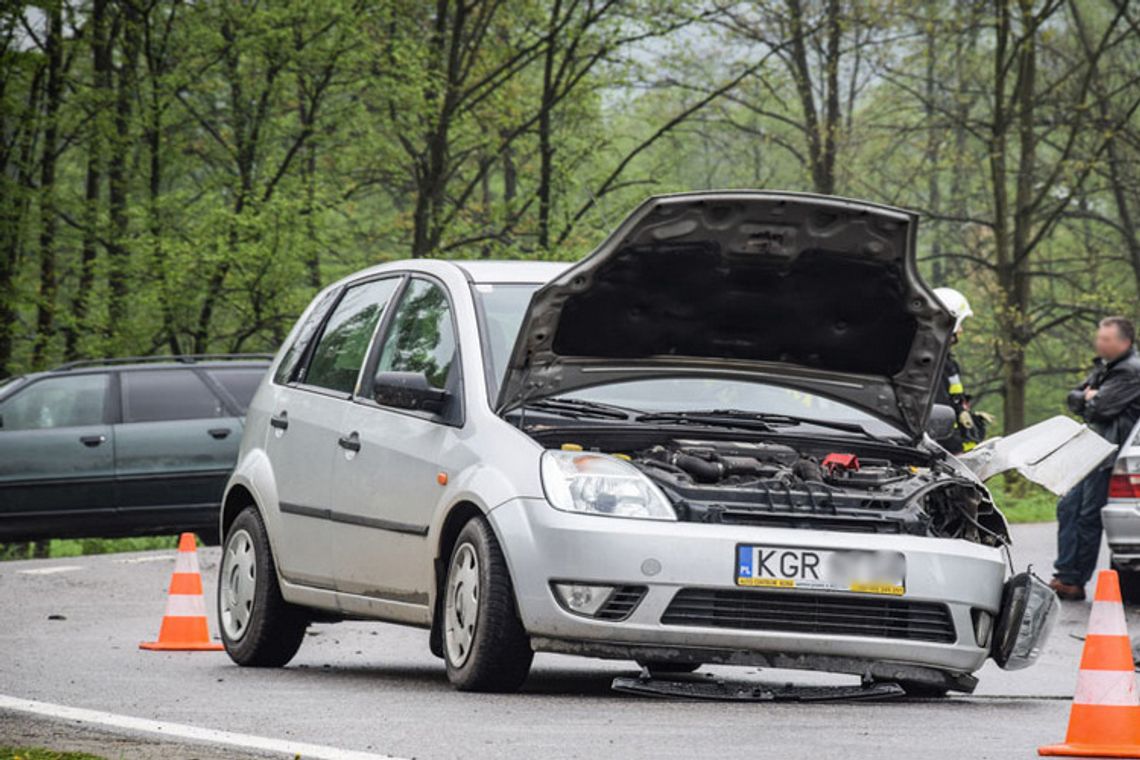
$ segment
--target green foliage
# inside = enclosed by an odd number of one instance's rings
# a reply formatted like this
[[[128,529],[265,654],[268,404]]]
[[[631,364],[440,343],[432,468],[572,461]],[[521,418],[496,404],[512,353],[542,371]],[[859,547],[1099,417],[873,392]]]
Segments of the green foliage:
[[[14,747],[0,746],[0,760],[104,760],[101,756],[80,752],[55,751],[50,749],[33,747]]]
[[[1010,523],[1050,522],[1056,520],[1056,505],[1058,497],[1041,487],[1015,475],[1008,479],[1004,476],[998,476],[989,480],[986,484],[994,498],[995,503]]]
[[[147,551],[177,548],[178,536],[142,536],[140,537],[116,538],[52,539],[43,546],[27,543],[0,544],[0,560],[17,560],[35,557],[44,558],[60,558],[112,553]]]
[[[47,35],[51,4],[7,3],[0,14],[0,377],[90,355],[274,350],[315,290],[361,267],[408,256],[576,259],[597,244],[633,205],[652,193],[730,186],[824,191],[913,208],[921,214],[920,268],[930,283],[961,288],[975,308],[957,352],[977,407],[997,416],[995,431],[1061,413],[1063,393],[1088,363],[1091,327],[1107,312],[1136,313],[1140,263],[1140,78],[1134,65],[1140,46],[1135,10],[1113,1],[900,4],[886,0],[769,0],[736,4],[671,0],[500,0],[444,1],[279,0],[255,4],[85,0],[60,6],[62,27]],[[48,98],[53,46],[59,45],[60,102]],[[56,131],[57,150],[46,148],[50,126]]]

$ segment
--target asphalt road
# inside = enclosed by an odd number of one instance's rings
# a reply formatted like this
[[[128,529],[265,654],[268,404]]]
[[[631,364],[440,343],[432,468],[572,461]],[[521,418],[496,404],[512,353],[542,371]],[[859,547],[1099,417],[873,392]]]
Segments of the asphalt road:
[[[0,563],[0,695],[203,728],[407,758],[708,758],[749,756],[809,759],[863,757],[984,758],[1033,757],[1038,745],[1063,739],[1090,603],[1067,603],[1043,659],[1030,670],[1008,673],[987,664],[976,693],[968,697],[871,703],[749,704],[657,700],[614,694],[609,685],[615,675],[637,673],[636,666],[540,654],[523,693],[512,695],[461,695],[450,688],[441,662],[428,654],[426,632],[380,624],[313,625],[299,655],[288,668],[277,670],[242,669],[232,665],[224,653],[159,653],[140,651],[136,645],[157,635],[174,552]],[[35,741],[100,748],[113,757],[243,757],[242,753],[187,742],[155,743],[153,736],[125,746],[101,730],[72,722],[41,719],[0,709],[0,743]],[[1015,526],[1014,561],[1020,567],[1032,562],[1048,578],[1053,551],[1054,525]],[[712,675],[774,683],[851,683],[849,678],[785,671],[707,667]],[[219,551],[207,549],[200,552],[211,618]],[[1140,633],[1140,612],[1129,610],[1129,629]]]

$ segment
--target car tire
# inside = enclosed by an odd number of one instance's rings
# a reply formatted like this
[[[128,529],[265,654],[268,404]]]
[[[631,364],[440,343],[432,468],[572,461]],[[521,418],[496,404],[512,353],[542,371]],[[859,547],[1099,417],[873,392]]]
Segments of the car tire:
[[[526,680],[533,658],[533,651],[517,612],[513,588],[505,560],[492,529],[484,519],[477,517],[470,520],[459,533],[450,557],[442,590],[442,647],[449,681],[460,691],[489,692],[515,692]]]
[[[1118,574],[1122,599],[1125,604],[1134,605],[1140,604],[1140,570],[1113,563],[1112,567]]]
[[[703,663],[638,661],[638,665],[649,670],[651,677],[658,677],[689,674],[698,670]]]
[[[282,596],[265,526],[257,509],[251,506],[242,511],[227,530],[219,572],[218,595],[218,618],[225,650],[236,664],[253,667],[282,667],[292,659],[301,645],[309,620],[304,610],[285,601]]]

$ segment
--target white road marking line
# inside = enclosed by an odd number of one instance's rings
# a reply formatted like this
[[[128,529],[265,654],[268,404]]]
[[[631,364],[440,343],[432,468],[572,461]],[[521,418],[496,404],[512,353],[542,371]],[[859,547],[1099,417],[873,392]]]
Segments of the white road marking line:
[[[16,571],[21,574],[42,575],[70,572],[83,569],[82,566],[70,565],[64,565],[60,566],[55,566],[22,570]]]
[[[83,723],[157,735],[172,739],[182,739],[281,754],[291,757],[314,758],[325,760],[401,760],[392,756],[342,749],[334,747],[210,729],[183,724],[152,720],[8,696],[0,694],[0,709],[4,709]]]
[[[161,561],[168,561],[174,557],[170,552],[157,555],[152,555],[114,559],[113,562],[123,564],[132,564]]]

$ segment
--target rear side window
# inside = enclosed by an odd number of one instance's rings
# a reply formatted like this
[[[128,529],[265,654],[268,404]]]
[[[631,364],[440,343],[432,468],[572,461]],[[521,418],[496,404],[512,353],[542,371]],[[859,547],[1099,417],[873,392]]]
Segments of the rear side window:
[[[0,433],[6,431],[88,426],[103,424],[109,376],[105,374],[86,374],[44,379],[33,383],[15,393],[0,405]]]
[[[347,393],[353,393],[359,371],[376,327],[399,282],[399,278],[390,278],[365,283],[349,288],[331,315],[313,353],[303,378],[304,383]]]
[[[249,406],[256,391],[266,373],[265,369],[239,368],[233,369],[223,369],[209,370],[208,374],[229,393],[238,404],[240,409],[244,413]]]
[[[189,370],[160,370],[150,371],[125,372],[121,374],[123,410],[123,422],[130,423],[211,418],[225,416],[226,412],[222,402],[197,374]]]

